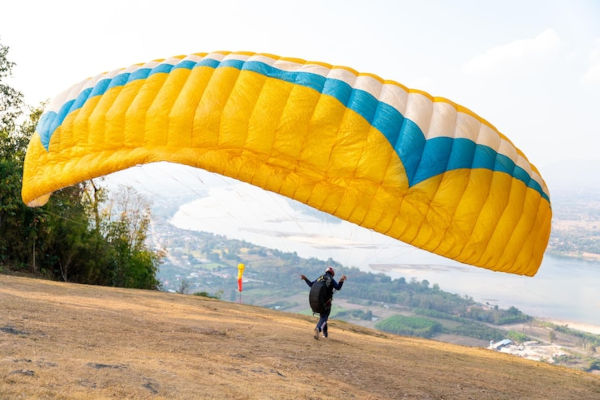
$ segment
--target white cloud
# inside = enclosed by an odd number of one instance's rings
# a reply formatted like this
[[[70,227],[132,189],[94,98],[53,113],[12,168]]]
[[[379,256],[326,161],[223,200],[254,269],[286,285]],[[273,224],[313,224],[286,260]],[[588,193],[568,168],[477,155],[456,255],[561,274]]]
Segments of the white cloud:
[[[539,66],[541,61],[542,62],[556,53],[560,45],[561,41],[557,33],[552,29],[548,29],[533,38],[516,40],[512,42],[494,47],[489,49],[482,54],[476,56],[467,62],[463,67],[463,71],[470,74],[487,74],[506,73],[507,71],[525,69],[530,70]]]
[[[600,38],[596,40],[596,46],[591,51],[589,57],[590,65],[585,73],[582,78],[582,83],[592,85],[596,84],[600,84]]]

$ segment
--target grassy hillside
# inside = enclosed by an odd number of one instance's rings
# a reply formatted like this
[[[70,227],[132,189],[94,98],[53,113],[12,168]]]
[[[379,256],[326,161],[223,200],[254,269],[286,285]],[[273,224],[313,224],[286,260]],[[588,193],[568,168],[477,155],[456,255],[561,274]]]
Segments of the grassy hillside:
[[[317,341],[311,337],[315,318],[194,296],[69,284],[0,275],[0,399],[86,399],[90,398],[215,399],[335,399],[517,399],[600,399],[600,376],[530,361],[492,351],[386,334],[338,321],[331,322],[330,339]]]

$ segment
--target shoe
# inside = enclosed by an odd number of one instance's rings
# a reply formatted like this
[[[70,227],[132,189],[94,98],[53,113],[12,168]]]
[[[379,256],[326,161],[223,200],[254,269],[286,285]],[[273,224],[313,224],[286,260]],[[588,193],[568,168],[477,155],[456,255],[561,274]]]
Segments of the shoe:
[[[319,332],[317,328],[314,329],[315,334],[314,335],[314,339],[319,340]]]

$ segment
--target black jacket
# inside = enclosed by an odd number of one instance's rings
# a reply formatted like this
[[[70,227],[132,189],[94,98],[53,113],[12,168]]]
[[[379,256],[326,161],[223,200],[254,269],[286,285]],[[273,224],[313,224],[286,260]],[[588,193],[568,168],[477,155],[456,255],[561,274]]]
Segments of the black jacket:
[[[338,283],[329,272],[326,272],[323,276],[328,274],[331,279],[331,286],[327,289],[329,289],[329,292],[327,297],[330,301],[331,300],[333,296],[333,290],[341,290],[342,287],[344,282],[342,281]],[[305,281],[309,287],[313,287],[312,286],[320,277],[315,280],[311,281],[306,278],[304,278]]]

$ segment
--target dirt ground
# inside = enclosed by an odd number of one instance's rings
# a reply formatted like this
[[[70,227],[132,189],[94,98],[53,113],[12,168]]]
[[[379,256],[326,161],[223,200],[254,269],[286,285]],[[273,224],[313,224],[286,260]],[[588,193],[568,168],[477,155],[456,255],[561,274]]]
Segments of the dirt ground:
[[[569,369],[531,361],[483,349],[464,347],[439,342],[382,334],[370,329],[337,321],[331,321],[329,339],[315,340],[312,336],[315,318],[187,295],[78,285],[0,275],[0,399],[252,399],[600,399],[600,377]]]

